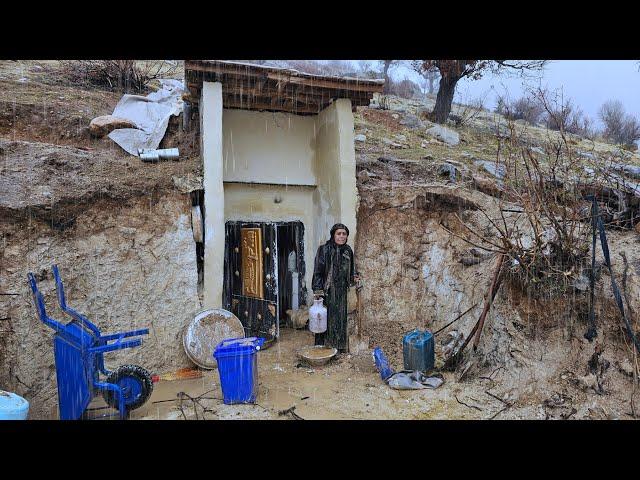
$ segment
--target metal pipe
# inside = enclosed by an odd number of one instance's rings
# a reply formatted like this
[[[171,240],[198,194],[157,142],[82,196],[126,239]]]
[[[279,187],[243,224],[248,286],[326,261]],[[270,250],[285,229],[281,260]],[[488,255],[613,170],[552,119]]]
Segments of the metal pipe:
[[[161,159],[170,160],[174,160],[179,158],[179,152],[178,148],[171,148],[167,149],[138,149],[139,156],[141,160],[151,162],[155,162]]]
[[[179,156],[179,152],[178,148],[171,148],[169,149],[164,149],[158,150],[156,151],[160,157],[161,158],[169,160],[177,159]]]
[[[146,153],[141,153],[139,156],[142,161],[149,162],[155,162],[159,161],[159,157],[160,158],[158,154],[154,152],[144,152]]]

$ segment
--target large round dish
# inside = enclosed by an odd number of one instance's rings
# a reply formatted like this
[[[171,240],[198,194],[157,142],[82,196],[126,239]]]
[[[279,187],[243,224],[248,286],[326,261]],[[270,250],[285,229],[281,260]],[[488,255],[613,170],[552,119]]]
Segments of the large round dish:
[[[232,313],[223,309],[208,309],[198,313],[185,329],[183,335],[183,345],[186,353],[190,360],[198,366],[204,369],[213,369],[217,368],[217,363],[213,355],[216,346],[225,339],[234,338],[240,338],[244,337],[244,329],[240,320]]]
[[[300,358],[310,365],[315,366],[319,366],[324,365],[330,361],[337,353],[337,348],[328,347],[321,345],[314,345],[312,346],[307,346],[300,349],[297,353]]]

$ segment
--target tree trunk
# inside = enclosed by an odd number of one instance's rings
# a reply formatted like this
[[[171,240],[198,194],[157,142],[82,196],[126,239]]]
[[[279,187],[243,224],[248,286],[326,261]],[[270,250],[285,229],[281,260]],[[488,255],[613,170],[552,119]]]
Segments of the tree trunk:
[[[461,77],[453,76],[442,75],[439,84],[439,89],[437,94],[435,107],[431,114],[433,121],[440,124],[444,124],[446,121],[450,113],[456,85],[460,78]]]
[[[434,90],[434,84],[435,78],[433,77],[429,77],[428,80],[428,92],[431,96],[433,94]]]
[[[388,73],[391,64],[391,60],[384,60],[384,75],[385,83],[383,89],[383,94],[388,94],[390,89]]]

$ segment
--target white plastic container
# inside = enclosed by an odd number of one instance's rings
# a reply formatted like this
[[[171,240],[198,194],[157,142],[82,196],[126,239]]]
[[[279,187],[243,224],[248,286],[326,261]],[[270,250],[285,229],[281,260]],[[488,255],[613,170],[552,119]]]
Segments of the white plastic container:
[[[292,294],[292,310],[299,310],[299,276],[298,272],[291,272]]]
[[[4,391],[0,389],[0,420],[26,420],[28,415],[29,405],[28,401],[14,393]]]
[[[314,305],[312,305],[309,310],[309,330],[314,333],[324,333],[327,329],[327,310],[323,303],[322,298],[314,300]]]

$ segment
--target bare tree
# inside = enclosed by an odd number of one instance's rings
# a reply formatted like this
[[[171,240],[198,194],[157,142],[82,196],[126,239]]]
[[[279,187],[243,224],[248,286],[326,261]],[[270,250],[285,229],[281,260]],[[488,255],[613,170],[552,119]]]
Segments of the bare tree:
[[[605,126],[604,135],[605,138],[616,143],[626,145],[635,143],[640,137],[640,122],[631,115],[626,114],[623,104],[619,101],[609,100],[602,105],[599,111],[599,116]]]
[[[322,67],[326,74],[337,76],[350,76],[355,74],[355,70],[353,65],[349,61],[339,60],[330,60]]]
[[[533,96],[524,96],[514,101],[510,101],[506,98],[501,96],[498,99],[495,111],[501,114],[507,118],[513,120],[524,120],[529,123],[536,124],[542,119],[544,112],[544,108],[540,102]]]
[[[379,74],[374,67],[373,63],[370,61],[360,61],[358,65],[359,69],[357,73],[359,77],[363,78],[374,79],[379,78]]]
[[[435,81],[439,78],[439,74],[437,70],[433,69],[425,70],[422,69],[422,61],[416,60],[411,62],[412,69],[417,72],[420,76],[420,86],[422,87],[424,95],[433,95],[434,89],[434,85]]]
[[[433,70],[430,70],[424,73],[429,86],[428,91],[428,92],[431,96],[434,92],[434,87],[435,81],[439,79],[440,76],[438,72]]]
[[[440,74],[439,86],[434,109],[431,115],[433,121],[437,123],[445,123],[450,112],[457,83],[464,78],[475,80],[480,79],[488,70],[496,74],[506,69],[523,73],[544,69],[546,60],[522,61],[492,60],[421,60],[420,70],[425,72],[435,71]]]
[[[579,135],[590,138],[593,136],[592,122],[574,102],[570,97],[564,98],[561,90],[551,93],[543,89],[538,89],[535,95],[539,102],[546,111],[546,115],[545,122],[548,129],[560,131],[562,134],[569,133]]]
[[[305,73],[316,75],[349,76],[355,75],[354,68],[355,68],[350,62],[339,60],[322,61],[314,60],[278,60],[276,61],[270,61],[269,64],[276,67],[292,69]]]
[[[414,71],[420,75],[421,80],[421,84],[424,85],[425,95],[427,94],[432,95],[434,92],[434,87],[435,81],[439,79],[439,72],[435,69],[424,70],[422,67],[423,61],[419,60],[415,60],[411,62],[411,66]]]
[[[390,69],[394,66],[399,64],[400,60],[380,60],[385,82],[383,93],[388,94],[390,90],[390,81],[388,73]]]
[[[406,77],[401,81],[395,82],[391,79],[389,87],[389,92],[403,98],[410,99],[415,97],[419,97],[421,92],[420,86],[411,80]]]
[[[428,91],[428,83],[426,79],[424,77],[420,76],[417,80],[417,82],[416,82],[420,89],[422,95],[426,95]]]

